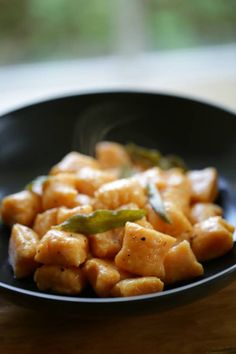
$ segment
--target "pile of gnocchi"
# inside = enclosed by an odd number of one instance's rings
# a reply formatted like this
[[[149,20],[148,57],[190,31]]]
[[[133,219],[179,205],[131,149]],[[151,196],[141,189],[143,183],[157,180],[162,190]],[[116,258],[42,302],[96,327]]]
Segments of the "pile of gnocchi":
[[[216,169],[212,167],[194,171],[185,171],[182,167],[169,164],[166,169],[148,156],[154,157],[153,150],[139,149],[134,157],[126,147],[118,143],[102,141],[97,144],[95,158],[76,152],[71,152],[52,168],[47,176],[37,178],[26,186],[25,190],[5,197],[1,203],[1,216],[3,223],[12,227],[9,243],[9,261],[16,278],[32,277],[39,290],[70,295],[78,295],[89,285],[99,297],[125,297],[160,292],[166,286],[200,277],[205,273],[202,262],[222,256],[232,249],[234,228],[222,216],[222,208],[214,203],[218,192],[218,179]]]

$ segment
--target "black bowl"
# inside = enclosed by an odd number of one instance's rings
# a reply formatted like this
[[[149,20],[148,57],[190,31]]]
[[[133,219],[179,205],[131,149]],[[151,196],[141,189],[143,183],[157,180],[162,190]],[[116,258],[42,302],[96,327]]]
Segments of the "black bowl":
[[[236,147],[236,115],[227,111],[208,104],[185,98],[161,94],[134,92],[104,92],[64,97],[34,104],[17,110],[0,117],[0,198],[7,194],[18,191],[36,176],[47,173],[48,169],[71,150],[78,150],[87,154],[92,154],[96,142],[102,139],[112,140],[122,142],[132,141],[138,144],[159,149],[164,153],[174,153],[183,156],[190,168],[202,168],[206,166],[215,166],[220,172],[221,177],[219,202],[224,206],[226,219],[233,223],[236,206],[236,169],[235,165]],[[189,302],[206,295],[225,285],[236,278],[236,246],[225,256],[204,264],[205,275],[196,281],[179,284],[160,293],[128,298],[99,299],[88,293],[80,297],[62,296],[39,292],[31,280],[15,280],[8,262],[8,248],[9,230],[1,225],[0,250],[0,291],[2,296],[9,300],[25,306],[44,309],[64,309],[68,313],[112,313],[116,311],[122,315],[126,311],[134,311],[161,310]]]

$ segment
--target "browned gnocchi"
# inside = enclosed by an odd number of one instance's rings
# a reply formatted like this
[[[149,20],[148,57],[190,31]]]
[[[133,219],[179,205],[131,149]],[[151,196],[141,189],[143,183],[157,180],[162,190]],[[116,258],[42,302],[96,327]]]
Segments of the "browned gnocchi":
[[[95,158],[74,151],[67,155],[50,170],[48,176],[43,176],[27,185],[25,190],[5,197],[1,203],[1,217],[4,224],[11,226],[11,234],[9,244],[9,261],[16,278],[33,277],[39,290],[69,295],[77,295],[90,287],[98,297],[126,297],[161,292],[167,286],[204,276],[204,262],[224,255],[233,248],[234,227],[223,218],[223,209],[214,203],[218,192],[218,176],[215,168],[186,172],[181,159],[164,157],[158,152],[132,145],[131,150],[124,145],[113,142],[104,141],[97,144]]]

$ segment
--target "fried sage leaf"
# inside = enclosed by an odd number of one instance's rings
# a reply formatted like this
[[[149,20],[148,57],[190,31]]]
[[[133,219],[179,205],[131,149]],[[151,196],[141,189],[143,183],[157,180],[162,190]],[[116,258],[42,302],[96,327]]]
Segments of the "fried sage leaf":
[[[124,226],[127,221],[135,221],[140,219],[146,215],[146,211],[141,209],[125,209],[116,211],[108,210],[104,210],[100,209],[102,210],[97,210],[92,213],[86,215],[84,214],[77,214],[73,216],[61,224],[59,224],[56,228],[64,231],[81,233],[86,235],[100,233],[120,227]]]
[[[165,209],[165,207],[160,194],[155,184],[150,182],[147,185],[148,199],[150,204],[153,209],[159,216],[162,220],[169,224],[171,223],[171,221]]]
[[[42,195],[42,188],[43,184],[48,178],[48,176],[46,176],[42,175],[44,176],[39,176],[32,181],[26,185],[25,189],[26,189],[36,194],[41,195]]]
[[[181,168],[186,171],[187,167],[185,163],[182,158],[177,155],[167,155],[163,156],[158,150],[153,149],[149,149],[130,143],[125,146],[125,148],[131,159],[134,163],[140,163],[146,167],[150,167],[157,166],[165,170],[167,170],[171,168],[177,167]]]
[[[148,167],[153,166],[158,166],[161,156],[160,152],[154,149],[148,149],[137,145],[132,143],[130,143],[125,146],[125,148],[131,159],[134,163],[141,163]]]
[[[164,170],[168,170],[168,169],[176,167],[180,168],[185,171],[189,170],[188,169],[187,166],[182,158],[177,155],[166,155],[160,159],[159,166],[161,168]]]
[[[132,167],[128,165],[125,165],[121,167],[120,170],[119,178],[127,178],[133,176],[135,172],[133,168]]]

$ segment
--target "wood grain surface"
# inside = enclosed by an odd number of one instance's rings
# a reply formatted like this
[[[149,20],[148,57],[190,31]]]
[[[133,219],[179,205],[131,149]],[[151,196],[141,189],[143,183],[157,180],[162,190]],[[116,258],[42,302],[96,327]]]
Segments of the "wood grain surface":
[[[104,354],[108,353],[137,354],[141,353],[150,354],[154,353],[199,354],[236,354],[236,281],[229,286],[211,296],[197,302],[165,312],[146,315],[134,316],[124,314],[122,317],[99,318],[87,317],[68,318],[44,314],[18,307],[0,300],[0,354],[30,353],[39,354],[67,353]]]

